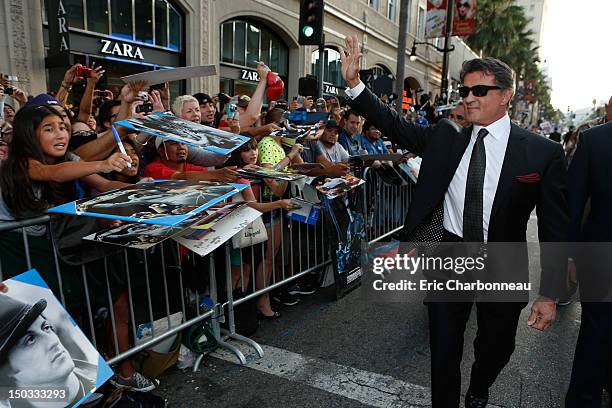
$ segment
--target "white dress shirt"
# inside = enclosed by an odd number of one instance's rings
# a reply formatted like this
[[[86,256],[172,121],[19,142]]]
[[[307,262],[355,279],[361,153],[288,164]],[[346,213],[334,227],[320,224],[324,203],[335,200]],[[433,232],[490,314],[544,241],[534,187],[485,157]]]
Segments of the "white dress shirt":
[[[499,180],[511,129],[511,123],[508,114],[486,127],[489,133],[484,139],[484,143],[486,155],[486,165],[483,192],[483,224],[484,240],[488,241],[488,230],[492,208]],[[466,185],[469,165],[474,145],[479,131],[483,126],[473,125],[470,141],[455,172],[444,198],[444,228],[449,231],[461,237],[463,236],[463,215]]]
[[[484,240],[488,241],[488,230],[493,202],[495,197],[511,129],[511,123],[508,114],[486,127],[489,133],[484,139],[484,143],[486,155],[486,162],[485,177],[483,189],[483,224]],[[472,151],[479,131],[483,126],[474,125],[469,143],[455,172],[444,198],[444,229],[463,238],[463,215],[467,177]],[[361,81],[357,86],[351,89],[347,88],[344,92],[352,99],[356,98],[366,87]]]

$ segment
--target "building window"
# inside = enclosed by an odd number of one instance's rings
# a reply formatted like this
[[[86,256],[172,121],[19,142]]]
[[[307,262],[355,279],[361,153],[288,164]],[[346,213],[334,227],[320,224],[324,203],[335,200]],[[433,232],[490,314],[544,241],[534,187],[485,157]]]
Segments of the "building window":
[[[256,68],[259,61],[266,63],[272,71],[279,73],[282,76],[286,76],[288,72],[288,62],[289,50],[285,43],[271,30],[265,27],[249,22],[236,20],[226,22],[222,24],[220,29],[221,35],[221,61],[227,63],[243,66],[251,68]]]
[[[396,13],[396,1],[398,0],[388,0],[388,7],[387,18],[392,21],[395,21]]]
[[[392,74],[390,70],[386,67],[381,65],[375,65],[372,69],[371,67],[372,73],[372,79],[375,80],[383,76],[392,76]]]
[[[247,42],[246,65],[249,67],[256,68],[258,63],[260,60],[260,46],[261,30],[253,25],[249,25],[247,32]]]
[[[128,40],[133,40],[133,34],[132,3],[124,0],[111,0],[111,12],[112,36],[122,38]]]
[[[108,20],[109,13],[108,6],[107,2],[95,1],[86,1],[87,19],[87,30],[90,31],[105,34],[109,34],[109,18]]]
[[[369,6],[378,11],[379,7],[379,0],[368,0],[368,1]]]
[[[421,6],[420,5],[418,9],[417,20],[417,37],[419,40],[423,40],[425,35],[425,8]]]
[[[66,9],[67,14],[68,18],[68,22],[69,26],[75,28],[84,29],[84,13],[83,4],[82,0],[65,0],[63,3]]]
[[[326,48],[323,57],[324,70],[323,75],[323,81],[338,86],[344,86],[344,82],[342,78],[340,54],[337,50],[330,48]],[[319,69],[319,51],[317,50],[312,53],[311,60],[311,71],[313,75],[318,75]]]
[[[135,39],[137,41],[149,44],[153,44],[154,39],[153,36],[153,7],[150,0],[135,0],[135,9],[138,13],[138,18],[135,19]]]
[[[154,4],[155,14],[155,43],[159,46],[166,47],[168,43],[167,31],[168,23],[168,16],[167,3],[163,0],[155,0]]]
[[[182,19],[179,14],[172,6],[168,5],[169,11],[169,39],[168,48],[175,50],[181,50],[181,35]]]
[[[178,51],[182,50],[183,14],[166,0],[62,0],[68,15],[68,27],[99,34],[108,35],[125,40],[160,46]],[[47,0],[42,0],[42,10],[43,22],[47,24]]]
[[[406,29],[406,33],[410,33],[412,30],[411,31],[412,13],[412,0],[408,0],[407,5],[407,16]]]

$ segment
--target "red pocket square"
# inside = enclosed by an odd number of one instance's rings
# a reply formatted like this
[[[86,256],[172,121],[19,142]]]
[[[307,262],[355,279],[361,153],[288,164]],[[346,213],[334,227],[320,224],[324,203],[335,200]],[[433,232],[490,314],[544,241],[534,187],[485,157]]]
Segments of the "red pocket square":
[[[515,176],[514,178],[517,182],[528,183],[536,183],[540,181],[540,174],[538,173],[528,173],[530,174]]]

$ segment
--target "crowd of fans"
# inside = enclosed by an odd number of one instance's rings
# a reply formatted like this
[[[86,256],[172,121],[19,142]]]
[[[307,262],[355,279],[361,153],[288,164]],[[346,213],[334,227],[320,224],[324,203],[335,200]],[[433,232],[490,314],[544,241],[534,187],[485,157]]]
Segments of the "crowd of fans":
[[[0,81],[0,104],[2,108],[0,147],[0,222],[39,216],[50,207],[141,182],[172,179],[246,183],[251,185],[242,194],[242,199],[261,213],[269,237],[295,233],[278,221],[282,211],[296,208],[290,200],[288,182],[265,178],[260,183],[242,179],[236,170],[263,167],[283,170],[294,164],[319,163],[321,167],[310,170],[310,176],[339,177],[351,173],[350,157],[357,155],[385,155],[391,153],[405,153],[391,145],[376,127],[366,121],[341,98],[294,97],[291,101],[279,99],[266,101],[268,67],[260,63],[258,70],[260,80],[252,96],[198,93],[170,98],[168,84],[149,88],[145,82],[131,82],[122,87],[118,94],[97,87],[105,72],[103,67],[92,67],[87,78],[77,77],[78,64],[68,69],[59,88],[53,92],[32,96],[2,77]],[[143,133],[132,133],[124,126],[115,127],[124,149],[119,148],[113,133],[113,125],[118,121],[168,111],[183,119],[249,137],[250,141],[226,157],[169,140],[152,137]],[[262,251],[232,250],[233,288],[249,288],[249,276],[254,272],[256,290],[270,285],[273,271],[273,259],[280,259],[281,239],[268,239]],[[313,138],[296,140],[276,135],[282,128],[286,112],[296,110],[328,112],[330,117]],[[255,305],[261,319],[276,319],[281,316],[277,305],[296,305],[300,295],[314,294],[315,286],[312,280],[302,280],[296,284],[259,297]],[[113,305],[116,316],[119,353],[130,348],[129,311],[125,283],[120,277],[113,280]],[[49,264],[50,230],[31,227],[27,232],[40,243],[33,260],[53,289],[58,290],[59,285]],[[152,390],[157,384],[136,371],[128,359],[122,363],[114,380],[118,384],[142,391]],[[429,98],[423,98],[415,114],[408,112],[418,124],[437,120]],[[570,161],[584,126],[570,131],[561,139]],[[468,126],[460,103],[447,113],[448,118],[460,126]],[[119,226],[120,221],[96,220],[95,230]],[[63,281],[70,282],[74,265],[62,264]],[[2,265],[5,279],[25,270],[20,266],[11,269]],[[78,307],[79,290],[74,288],[74,302],[67,300],[68,307]],[[77,84],[83,92],[72,95]],[[378,168],[382,165],[378,159],[371,166]],[[70,294],[70,285],[64,284],[64,290]]]
[[[364,127],[362,118],[336,98],[297,97],[292,100],[271,100],[264,106],[268,67],[262,64],[258,68],[261,80],[252,96],[197,93],[170,97],[168,84],[149,88],[145,82],[131,82],[122,87],[117,94],[97,86],[105,71],[103,67],[92,67],[87,77],[76,76],[82,66],[78,64],[67,70],[58,90],[38,95],[29,95],[2,76],[0,90],[2,110],[0,148],[0,221],[11,221],[43,215],[51,207],[137,183],[172,179],[246,183],[251,185],[241,195],[250,206],[262,212],[267,234],[278,238],[267,240],[262,251],[232,249],[233,288],[249,288],[249,278],[254,271],[254,289],[261,289],[271,284],[275,258],[280,260],[281,235],[300,233],[279,221],[282,211],[297,208],[290,200],[288,182],[266,178],[259,181],[244,180],[237,174],[238,169],[264,167],[284,170],[293,164],[320,163],[320,167],[311,170],[311,176],[338,177],[350,174],[349,155],[387,152],[379,131],[372,127]],[[152,137],[114,124],[124,119],[140,118],[157,112],[169,112],[183,119],[249,137],[250,141],[228,156],[222,156],[170,140]],[[80,269],[60,253],[61,278],[55,277],[51,240],[56,234],[75,234],[75,229],[60,229],[52,222],[50,227],[28,227],[32,262],[57,294],[62,286],[68,310],[76,316],[83,316],[82,289],[72,281]],[[123,265],[107,265],[110,270],[118,352],[126,351],[133,343],[129,333],[129,306]],[[280,318],[279,305],[296,305],[300,296],[315,293],[314,279],[304,279],[295,284],[259,297],[255,304],[261,320]],[[308,110],[330,113],[330,120],[323,124],[316,137],[296,141],[277,134],[286,119],[285,111]],[[138,372],[130,360],[126,360],[119,366],[113,383],[141,391],[154,390],[156,383]],[[81,238],[90,232],[119,226],[122,222],[114,220],[90,219],[94,224],[79,225],[77,235]],[[24,251],[18,239],[5,234],[1,238],[3,250],[17,254]],[[24,265],[12,263],[3,267],[3,278],[8,278],[26,270]],[[100,276],[88,274],[88,285],[95,290]],[[143,260],[130,254],[130,267],[137,269]],[[182,264],[187,259],[175,259],[168,253],[166,263]],[[115,353],[111,346],[102,351],[109,356]],[[114,133],[118,133],[122,146],[118,146]],[[86,254],[85,247],[77,251]]]

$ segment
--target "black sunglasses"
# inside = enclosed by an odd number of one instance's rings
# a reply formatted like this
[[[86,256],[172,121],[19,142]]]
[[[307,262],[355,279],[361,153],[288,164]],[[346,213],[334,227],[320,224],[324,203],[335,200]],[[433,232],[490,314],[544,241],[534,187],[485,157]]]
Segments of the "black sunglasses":
[[[474,96],[479,97],[483,97],[487,95],[489,90],[498,90],[503,89],[498,86],[482,85],[476,85],[472,87],[462,86],[458,88],[458,92],[461,97],[466,98],[469,94],[471,90]]]
[[[470,8],[470,7],[469,3],[465,2],[466,3],[460,3],[459,2],[458,7],[466,8]]]

